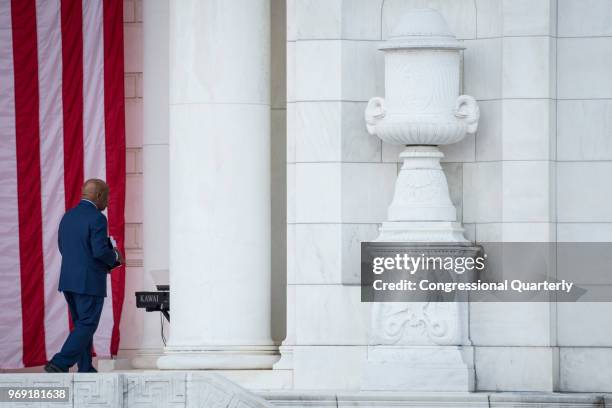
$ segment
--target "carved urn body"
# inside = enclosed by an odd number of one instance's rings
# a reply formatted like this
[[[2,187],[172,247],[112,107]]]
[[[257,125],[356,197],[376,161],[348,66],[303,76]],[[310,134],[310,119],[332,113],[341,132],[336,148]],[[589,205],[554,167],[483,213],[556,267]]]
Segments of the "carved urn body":
[[[419,9],[406,14],[391,33],[389,39],[380,48],[385,54],[385,98],[377,97],[371,98],[365,112],[366,125],[369,133],[377,136],[387,143],[407,146],[400,156],[404,163],[399,174],[393,200],[388,210],[388,222],[383,224],[379,240],[398,241],[464,241],[461,227],[456,223],[456,211],[450,200],[446,178],[440,166],[440,159],[444,156],[437,146],[459,142],[468,133],[475,133],[478,124],[479,110],[476,101],[471,96],[459,95],[460,83],[460,52],[463,48],[448,28],[446,23],[437,11],[430,9]]]

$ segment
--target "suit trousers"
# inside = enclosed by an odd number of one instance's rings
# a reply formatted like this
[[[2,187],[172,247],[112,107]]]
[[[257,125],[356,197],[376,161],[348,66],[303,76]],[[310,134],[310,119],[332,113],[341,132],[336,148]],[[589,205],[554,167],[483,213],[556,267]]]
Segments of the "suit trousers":
[[[99,322],[104,302],[104,297],[68,292],[63,292],[68,305],[74,328],[68,336],[60,351],[52,358],[51,362],[60,368],[67,370],[75,364],[78,364],[78,372],[93,372],[92,359],[93,337]]]

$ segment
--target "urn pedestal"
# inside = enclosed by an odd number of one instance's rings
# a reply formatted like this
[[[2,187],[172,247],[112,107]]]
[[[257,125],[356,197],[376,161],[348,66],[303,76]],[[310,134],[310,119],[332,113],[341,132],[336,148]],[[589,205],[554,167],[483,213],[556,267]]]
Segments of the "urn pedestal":
[[[464,237],[462,228],[456,217],[456,210],[450,199],[447,181],[439,162],[443,155],[438,146],[457,142],[477,129],[479,114],[478,104],[470,95],[460,95],[460,52],[463,48],[438,12],[431,9],[418,9],[405,14],[380,48],[385,54],[385,97],[374,97],[369,102],[364,115],[368,132],[387,142],[406,146],[400,157],[403,163],[396,182],[394,196],[376,242],[404,243],[414,250],[434,242],[444,246],[450,255],[473,247]],[[364,368],[362,390],[443,391],[474,391],[473,351],[469,337],[468,302],[379,302],[372,305],[367,361]]]

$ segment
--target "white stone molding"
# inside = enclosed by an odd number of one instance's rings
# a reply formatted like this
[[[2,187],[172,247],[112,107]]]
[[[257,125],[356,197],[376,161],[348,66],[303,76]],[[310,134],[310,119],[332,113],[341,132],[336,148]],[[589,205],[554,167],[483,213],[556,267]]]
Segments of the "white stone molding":
[[[470,343],[467,333],[458,323],[468,311],[463,306],[468,306],[464,303],[438,302],[414,302],[406,303],[402,302],[392,303],[383,302],[377,304],[374,310],[371,344],[382,345],[464,345]]]
[[[187,373],[186,381],[187,407],[226,408],[267,408],[272,405],[259,397],[250,393],[241,387],[221,376],[213,373],[199,372]]]
[[[98,374],[90,374],[80,373],[73,376],[72,385],[72,391],[74,407],[88,407],[93,406],[103,408],[113,408],[122,406],[123,402],[123,394],[117,391],[123,390],[122,375],[116,374],[106,373],[102,375]]]
[[[125,401],[127,407],[165,407],[174,408],[185,407],[186,403],[185,380],[185,373],[138,373],[138,374],[125,374],[124,386],[126,390],[126,396]]]
[[[158,360],[157,365],[159,369],[176,369],[189,370],[205,368],[207,369],[228,370],[238,370],[247,367],[250,369],[270,369],[279,359],[278,346],[272,344],[270,345],[258,345],[236,346],[227,345],[213,346],[177,346],[169,345],[164,348],[165,355]]]
[[[130,407],[177,407],[236,408],[265,408],[272,407],[269,403],[230,381],[217,374],[206,372],[183,372],[169,373],[152,372],[144,373],[125,374],[124,385],[126,389],[125,406]]]
[[[382,242],[467,242],[463,234],[464,230],[458,222],[444,222],[440,221],[434,222],[425,222],[421,221],[415,222],[397,222],[383,222],[380,228],[380,233],[376,240]]]
[[[434,408],[480,408],[501,407],[514,408],[518,407],[527,408],[593,408],[607,406],[611,401],[610,396],[605,394],[551,393],[497,392],[459,393],[431,392],[369,391],[330,391],[306,392],[298,390],[295,391],[270,391],[259,393],[276,407],[282,408],[305,407],[360,407],[367,408],[380,407],[409,408],[421,407]]]
[[[80,373],[43,374],[21,373],[8,373],[0,375],[0,386],[31,387],[68,387],[70,399],[66,402],[28,403],[23,401],[12,404],[0,402],[0,406],[29,407],[73,407],[86,408],[90,407],[111,408],[119,408],[124,407],[139,408],[272,408],[270,403],[220,375],[208,372],[151,372],[103,373],[94,374]]]

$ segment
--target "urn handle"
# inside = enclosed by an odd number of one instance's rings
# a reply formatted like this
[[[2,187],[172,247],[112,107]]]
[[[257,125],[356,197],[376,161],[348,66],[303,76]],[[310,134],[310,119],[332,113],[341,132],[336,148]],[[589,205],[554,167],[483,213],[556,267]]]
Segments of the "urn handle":
[[[475,133],[477,129],[480,113],[478,105],[476,101],[472,96],[466,95],[460,95],[456,101],[455,112],[455,116],[460,120],[464,121],[467,127],[467,133]]]
[[[375,126],[385,117],[386,113],[385,102],[384,98],[380,97],[374,97],[369,100],[365,112],[365,117],[366,125],[367,129],[370,134],[375,135]]]

